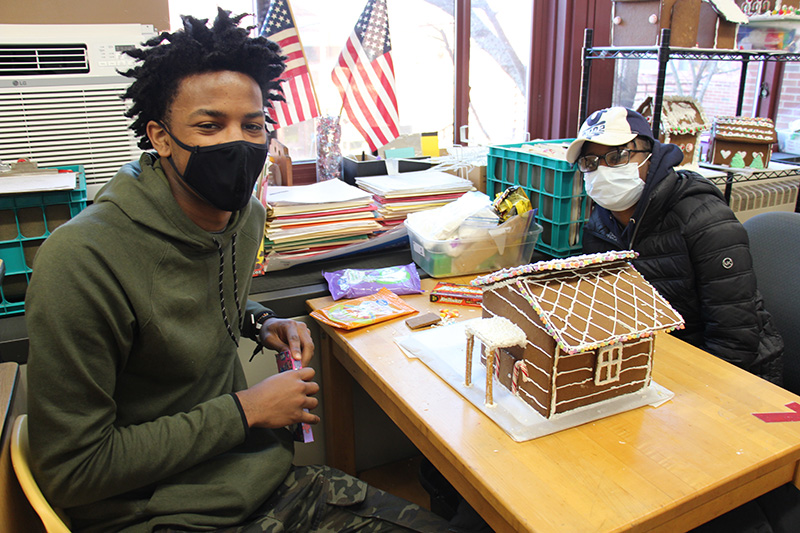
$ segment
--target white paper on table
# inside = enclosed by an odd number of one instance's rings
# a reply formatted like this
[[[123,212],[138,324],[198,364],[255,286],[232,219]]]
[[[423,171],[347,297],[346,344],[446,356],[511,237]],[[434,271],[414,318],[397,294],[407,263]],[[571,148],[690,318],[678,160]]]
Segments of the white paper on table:
[[[674,393],[652,381],[649,386],[638,392],[621,396],[559,414],[547,419],[538,413],[524,401],[496,382],[493,391],[494,406],[488,407],[484,404],[486,374],[485,367],[480,361],[480,342],[474,342],[472,381],[470,388],[465,385],[466,356],[466,337],[464,325],[470,321],[462,321],[451,325],[438,327],[396,338],[395,341],[407,356],[420,359],[442,379],[501,427],[510,437],[519,442],[529,440],[647,405],[657,407],[673,397]]]

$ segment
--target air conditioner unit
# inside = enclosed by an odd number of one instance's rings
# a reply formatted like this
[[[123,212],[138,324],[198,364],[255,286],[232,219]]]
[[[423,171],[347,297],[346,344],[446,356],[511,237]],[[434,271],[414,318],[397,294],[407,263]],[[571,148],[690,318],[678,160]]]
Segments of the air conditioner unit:
[[[85,167],[88,197],[92,199],[99,188],[113,176],[122,164],[138,158],[141,151],[136,145],[137,139],[129,128],[131,121],[124,116],[127,105],[120,97],[133,80],[117,73],[133,66],[135,60],[121,53],[156,35],[153,26],[138,24],[44,25],[0,24],[0,160],[8,162],[23,158],[33,158],[40,166],[81,165]]]

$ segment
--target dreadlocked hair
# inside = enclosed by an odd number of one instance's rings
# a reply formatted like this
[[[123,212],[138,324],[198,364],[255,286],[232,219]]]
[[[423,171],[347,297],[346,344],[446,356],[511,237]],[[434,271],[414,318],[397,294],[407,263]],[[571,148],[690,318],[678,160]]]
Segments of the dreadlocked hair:
[[[124,115],[134,119],[130,127],[140,139],[138,143],[139,147],[146,150],[153,148],[145,129],[149,121],[166,121],[169,108],[176,95],[181,80],[191,75],[219,71],[233,71],[242,73],[252,78],[261,88],[265,108],[273,108],[273,101],[285,101],[278,77],[284,72],[286,58],[277,44],[263,37],[250,38],[249,31],[253,28],[239,28],[239,23],[246,14],[231,17],[229,12],[218,7],[218,14],[211,28],[207,27],[208,19],[199,19],[189,16],[182,16],[183,29],[172,33],[164,32],[144,43],[144,47],[125,52],[140,63],[122,74],[135,79],[121,98],[132,100],[131,106]],[[266,122],[275,122],[265,113]]]

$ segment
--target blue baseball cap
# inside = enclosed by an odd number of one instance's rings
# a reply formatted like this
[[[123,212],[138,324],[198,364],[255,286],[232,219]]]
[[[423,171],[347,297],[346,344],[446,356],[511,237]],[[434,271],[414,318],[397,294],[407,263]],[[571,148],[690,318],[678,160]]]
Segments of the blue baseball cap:
[[[586,141],[608,146],[621,146],[627,144],[638,136],[643,136],[654,142],[652,131],[648,122],[641,114],[628,108],[620,107],[611,107],[593,112],[583,123],[577,137],[568,148],[566,156],[567,161],[572,164],[580,157],[582,146]]]

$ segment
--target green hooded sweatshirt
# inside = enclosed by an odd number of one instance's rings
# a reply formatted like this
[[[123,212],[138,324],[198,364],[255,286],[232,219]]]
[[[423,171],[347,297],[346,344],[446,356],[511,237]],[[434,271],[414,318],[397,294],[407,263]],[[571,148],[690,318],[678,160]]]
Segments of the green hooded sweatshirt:
[[[66,509],[76,531],[148,532],[159,526],[202,530],[222,528],[243,522],[287,476],[293,457],[291,434],[285,430],[248,429],[240,405],[232,393],[247,387],[236,344],[240,335],[254,338],[252,315],[267,309],[247,300],[257,250],[263,236],[265,211],[255,198],[232,217],[225,231],[211,234],[194,224],[176,204],[159,161],[145,153],[138,162],[125,165],[97,196],[94,203],[48,237],[38,252],[26,300],[26,320],[30,341],[28,368],[29,430],[33,473],[51,504]]]

